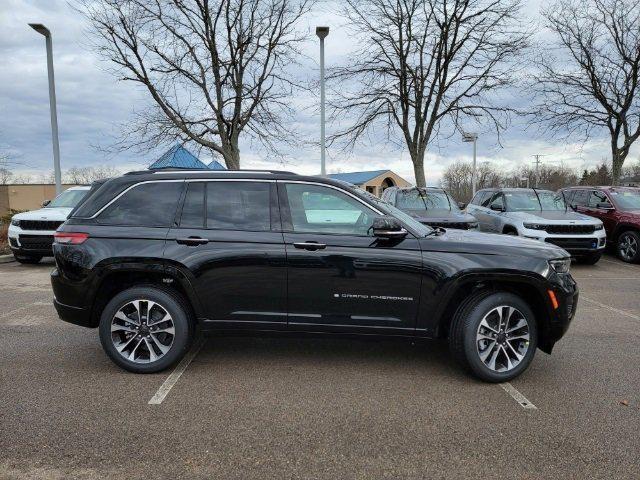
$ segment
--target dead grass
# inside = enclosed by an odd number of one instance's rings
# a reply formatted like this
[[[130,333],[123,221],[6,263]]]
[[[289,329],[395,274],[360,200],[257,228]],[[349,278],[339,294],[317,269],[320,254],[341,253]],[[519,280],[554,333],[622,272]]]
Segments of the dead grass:
[[[0,254],[10,254],[11,251],[8,244],[8,230],[9,224],[0,224]]]

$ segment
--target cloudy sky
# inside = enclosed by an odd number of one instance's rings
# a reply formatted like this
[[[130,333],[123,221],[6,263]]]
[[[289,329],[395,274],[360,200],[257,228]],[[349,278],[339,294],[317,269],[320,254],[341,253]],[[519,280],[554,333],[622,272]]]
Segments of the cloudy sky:
[[[97,146],[109,146],[116,140],[122,125],[131,120],[133,112],[149,104],[144,91],[130,83],[117,81],[88,45],[85,20],[63,0],[1,0],[0,9],[0,149],[25,166],[15,167],[18,172],[46,173],[51,170],[52,156],[44,38],[27,26],[29,22],[45,23],[53,34],[62,169],[109,164],[124,170],[146,166],[163,152],[127,152],[116,156],[103,153]],[[537,131],[525,128],[523,122],[516,121],[504,134],[501,146],[492,132],[482,132],[478,144],[479,161],[488,161],[505,170],[532,163],[532,154],[543,154],[545,162],[579,168],[596,164],[608,157],[607,138],[594,138],[585,143],[578,139],[573,143],[545,138]],[[264,152],[247,141],[241,145],[243,168],[285,168],[301,173],[314,174],[319,172],[319,149],[310,144],[319,136],[319,118],[316,108],[306,108],[297,117],[299,135],[309,146],[285,151],[285,164],[265,158]],[[383,169],[391,169],[413,182],[413,170],[407,152],[389,145],[383,140],[373,139],[348,153],[333,148],[328,151],[328,172]],[[326,60],[328,68],[349,59],[351,42],[344,26],[335,13],[338,4],[328,1],[306,18],[300,28],[310,35],[304,50],[311,60],[302,63],[303,75],[317,75],[317,42],[314,32],[316,25],[329,25],[332,31],[326,42]],[[433,142],[426,162],[427,184],[437,184],[446,165],[456,160],[471,160],[471,146],[447,135]],[[538,19],[539,1],[527,1],[525,14],[533,20]],[[308,94],[299,104],[317,105],[319,95]],[[637,152],[632,152],[630,160],[638,159]]]

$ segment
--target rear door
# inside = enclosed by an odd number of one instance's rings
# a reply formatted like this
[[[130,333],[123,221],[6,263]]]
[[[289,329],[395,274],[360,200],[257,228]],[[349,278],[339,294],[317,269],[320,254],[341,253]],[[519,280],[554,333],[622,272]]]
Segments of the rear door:
[[[233,179],[219,179],[204,181],[188,181],[188,186],[177,226],[169,231],[165,252],[166,261],[185,273],[197,294],[206,320],[213,328],[244,327],[286,328],[286,271],[285,252],[280,225],[275,182],[254,180],[240,181]]]
[[[493,232],[502,233],[506,206],[504,193],[498,192],[491,197],[487,211],[487,231]],[[494,210],[495,207],[502,208],[502,211]]]
[[[371,332],[414,332],[421,284],[422,258],[419,242],[410,234],[403,240],[383,241],[371,236],[369,229],[375,216],[380,213],[355,196],[336,187],[308,182],[291,182],[279,181],[278,186],[288,267],[288,305],[290,329]]]

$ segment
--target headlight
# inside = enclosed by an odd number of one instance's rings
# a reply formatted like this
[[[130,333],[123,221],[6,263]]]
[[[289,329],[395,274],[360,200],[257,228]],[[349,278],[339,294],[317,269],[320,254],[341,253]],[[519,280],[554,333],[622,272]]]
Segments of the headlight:
[[[542,224],[529,223],[525,223],[523,224],[524,228],[538,230],[545,230],[547,226]]]
[[[564,274],[569,273],[571,262],[571,258],[564,258],[566,259],[561,259],[549,260],[549,264],[552,269],[557,273]]]
[[[18,227],[20,226],[20,220],[16,219],[13,219],[12,217],[11,221],[11,225]]]
[[[473,229],[478,228],[478,222],[472,222],[468,223],[468,229]]]
[[[596,225],[594,229],[595,231],[602,230],[603,228],[603,224],[598,224],[600,225]]]

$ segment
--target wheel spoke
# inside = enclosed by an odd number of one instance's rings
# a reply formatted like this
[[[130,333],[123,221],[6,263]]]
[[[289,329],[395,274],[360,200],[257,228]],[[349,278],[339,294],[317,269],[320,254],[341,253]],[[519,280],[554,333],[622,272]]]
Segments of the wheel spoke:
[[[137,344],[136,345],[131,351],[128,357],[129,360],[134,360],[135,358],[135,353],[137,349],[143,341],[143,339],[139,339]]]
[[[154,343],[161,351],[163,355],[167,353],[169,351],[170,347],[170,346],[163,345],[157,337],[156,339],[155,333],[151,333],[149,338],[153,339]]]
[[[497,335],[498,331],[490,326],[489,325],[486,319],[488,317],[485,317],[480,323],[480,327],[483,327],[488,330],[489,330]]]
[[[507,351],[503,346],[500,347],[502,351],[503,352],[507,362],[507,367],[506,365],[507,370],[511,370],[514,366],[512,363]]]
[[[167,333],[173,335],[175,335],[175,328],[172,326],[164,328],[155,330],[151,333],[155,334],[162,333]]]
[[[509,348],[513,353],[518,361],[518,364],[524,357],[524,355],[522,355],[514,349],[510,342],[511,341],[507,341],[507,344]]]
[[[491,336],[486,335],[481,333],[478,333],[477,336],[477,341],[486,340],[492,342],[490,341],[495,341],[495,338]]]
[[[150,326],[156,325],[167,321],[172,321],[172,317],[167,313],[169,312],[164,311],[164,313],[161,319],[158,320],[151,323],[152,322],[147,321],[147,325]]]
[[[115,315],[115,319],[116,318],[123,321],[137,325],[140,323],[130,318],[121,311],[123,310],[119,310]]]
[[[117,350],[121,353],[132,343],[132,341],[136,339],[136,336],[132,336],[130,339],[117,345],[114,345]]]
[[[153,347],[148,338],[144,338],[144,339],[146,346],[149,351],[150,358],[149,359],[150,362],[157,360],[158,356],[157,356]]]
[[[128,332],[137,333],[137,330],[126,325],[123,325],[112,323],[111,328],[111,332],[124,331]]]
[[[513,332],[518,330],[528,325],[526,321],[524,319],[520,319],[516,325],[511,328],[507,329],[506,332],[507,333]]]
[[[528,333],[520,335],[512,336],[511,335],[508,339],[508,341],[521,340],[525,340],[529,341],[530,337]]]

